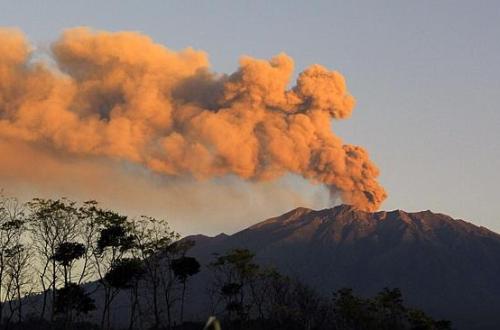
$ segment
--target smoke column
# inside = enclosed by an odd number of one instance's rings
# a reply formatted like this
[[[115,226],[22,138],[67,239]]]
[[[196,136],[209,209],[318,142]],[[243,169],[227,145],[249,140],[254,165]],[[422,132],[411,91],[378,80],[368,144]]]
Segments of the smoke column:
[[[204,52],[188,49],[178,52],[170,50],[139,33],[125,32],[112,33],[77,28],[65,31],[51,46],[51,63],[33,60],[33,49],[21,32],[9,29],[0,29],[0,141],[4,144],[23,142],[37,149],[74,157],[97,157],[129,162],[169,177],[187,177],[199,180],[231,176],[254,182],[274,180],[288,173],[299,175],[311,182],[326,185],[333,195],[339,195],[343,201],[366,211],[376,211],[387,195],[377,180],[379,172],[362,147],[346,144],[331,131],[331,120],[349,118],[356,100],[348,93],[343,75],[315,64],[300,73],[294,87],[287,90],[294,68],[293,60],[285,54],[279,54],[268,61],[245,57],[241,57],[239,69],[230,75],[220,75],[210,71],[207,56]]]

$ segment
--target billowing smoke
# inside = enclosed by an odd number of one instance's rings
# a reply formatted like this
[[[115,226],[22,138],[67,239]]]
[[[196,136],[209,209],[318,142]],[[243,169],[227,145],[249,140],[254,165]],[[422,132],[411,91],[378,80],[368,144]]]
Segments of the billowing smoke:
[[[68,30],[52,45],[50,62],[33,59],[32,48],[22,33],[12,30],[0,30],[0,140],[27,143],[38,148],[76,157],[101,157],[126,161],[168,176],[204,179],[233,176],[250,181],[269,181],[290,173],[299,175],[312,182],[326,185],[333,194],[363,210],[375,211],[386,197],[386,193],[376,180],[379,172],[363,148],[343,143],[331,130],[331,120],[348,118],[356,102],[348,92],[342,75],[318,65],[311,66],[299,74],[296,85],[288,90],[294,66],[292,59],[283,53],[268,61],[245,57],[241,58],[239,70],[230,75],[219,75],[210,71],[206,53],[191,49],[175,52],[153,42],[147,36],[129,32],[110,33],[77,28]]]

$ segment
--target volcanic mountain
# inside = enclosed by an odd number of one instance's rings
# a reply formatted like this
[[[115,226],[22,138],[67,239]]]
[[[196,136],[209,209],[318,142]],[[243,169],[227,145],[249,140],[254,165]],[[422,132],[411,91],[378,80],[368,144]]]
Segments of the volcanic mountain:
[[[359,211],[350,206],[342,205],[334,208],[317,211],[305,208],[298,208],[282,215],[257,224],[230,236],[222,234],[214,237],[200,235],[188,237],[197,243],[190,253],[206,265],[213,259],[212,253],[223,253],[234,248],[247,248],[255,253],[258,263],[271,265],[283,273],[300,280],[328,296],[341,287],[351,287],[359,295],[372,296],[385,287],[400,288],[408,305],[420,308],[436,317],[452,320],[456,327],[462,329],[500,329],[500,235],[462,220],[457,220],[445,215],[427,211],[408,213],[400,210],[370,213]]]

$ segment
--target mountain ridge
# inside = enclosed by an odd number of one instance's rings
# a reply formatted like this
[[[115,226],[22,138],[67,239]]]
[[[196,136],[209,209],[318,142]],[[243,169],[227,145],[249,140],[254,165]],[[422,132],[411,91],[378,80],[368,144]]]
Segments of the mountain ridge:
[[[390,211],[367,212],[357,210],[352,206],[343,204],[332,208],[327,208],[319,210],[315,210],[303,207],[298,207],[279,216],[268,219],[248,227],[231,235],[227,235],[223,233],[213,236],[209,236],[201,235],[207,239],[211,239],[216,238],[220,240],[235,236],[240,236],[244,233],[253,232],[258,232],[264,230],[277,230],[284,226],[293,226],[292,229],[296,230],[305,225],[314,225],[315,222],[324,226],[335,225],[352,226],[362,224],[366,226],[371,226],[372,231],[376,227],[381,227],[403,223],[408,226],[408,230],[415,232],[422,232],[435,230],[443,226],[457,230],[461,230],[463,234],[472,234],[478,235],[480,232],[482,235],[500,238],[499,234],[485,227],[476,225],[461,219],[455,219],[443,213],[436,213],[429,210],[413,212],[408,212],[398,209]],[[188,236],[188,238],[197,241],[199,235]]]

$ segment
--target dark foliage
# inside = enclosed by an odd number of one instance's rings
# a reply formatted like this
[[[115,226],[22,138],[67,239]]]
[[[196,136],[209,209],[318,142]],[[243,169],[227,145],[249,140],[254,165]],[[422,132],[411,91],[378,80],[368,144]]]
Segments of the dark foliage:
[[[53,255],[54,260],[64,266],[68,266],[73,261],[80,258],[85,254],[86,250],[85,246],[83,244],[75,242],[63,242],[57,246],[54,256]]]
[[[103,251],[106,247],[117,248],[121,250],[126,250],[132,247],[134,243],[133,237],[129,235],[127,228],[123,225],[125,224],[113,224],[106,228],[101,231],[99,239],[97,243],[97,251]]]
[[[334,314],[334,323],[338,329],[354,330],[357,329],[379,329],[438,330],[451,329],[451,322],[440,320],[436,321],[422,311],[404,306],[401,292],[398,288],[394,289],[385,288],[372,299],[366,299],[355,296],[351,289],[344,288],[338,291],[334,294],[333,304]]]
[[[188,277],[192,276],[198,273],[200,269],[200,264],[195,258],[191,257],[186,257],[184,256],[173,260],[171,264],[172,269],[175,275],[181,282],[185,281]]]
[[[113,287],[123,289],[130,289],[133,285],[144,273],[143,262],[137,258],[124,258],[120,259],[113,264],[111,270],[105,275],[104,279]]]
[[[93,299],[88,295],[87,295],[82,287],[78,285],[73,283],[69,283],[68,285],[62,288],[57,290],[57,296],[55,308],[56,313],[63,314],[67,314],[73,311],[75,311],[77,315],[83,314],[87,314],[91,311],[95,310],[96,306]]]

